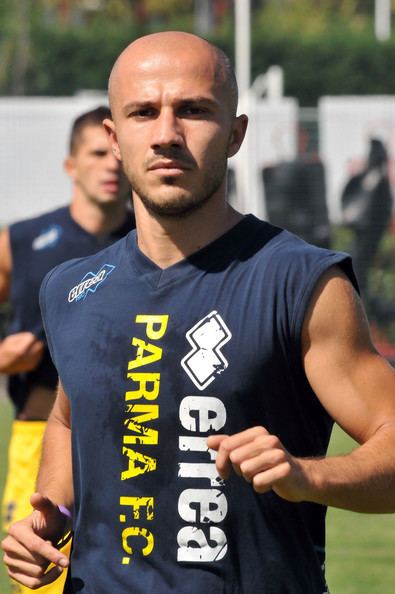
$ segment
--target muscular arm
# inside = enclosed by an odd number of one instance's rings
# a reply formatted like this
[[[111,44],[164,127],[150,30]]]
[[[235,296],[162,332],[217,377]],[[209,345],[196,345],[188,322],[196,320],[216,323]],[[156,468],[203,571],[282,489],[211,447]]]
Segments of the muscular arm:
[[[211,436],[208,442],[209,447],[218,450],[217,467],[224,479],[229,473],[231,465],[260,493],[272,489],[280,496],[291,501],[310,501],[360,512],[395,512],[395,379],[395,370],[376,352],[371,343],[367,321],[361,303],[353,288],[340,270],[331,268],[323,277],[317,287],[305,320],[302,339],[304,364],[307,377],[318,398],[335,421],[361,445],[348,455],[315,459],[294,458],[284,447],[276,436],[270,435],[264,427],[256,427],[232,436]]]
[[[0,342],[0,373],[11,374],[26,372],[35,369],[41,360],[43,354],[44,346],[42,342],[36,338],[36,336],[30,332],[20,332],[8,336]],[[0,303],[5,303],[9,297],[12,266],[12,259],[9,232],[7,228],[0,233]]]
[[[362,512],[395,512],[395,371],[375,350],[371,343],[367,320],[360,301],[350,284],[339,271],[330,270],[320,282],[305,322],[303,336],[305,370],[311,386],[326,409],[338,424],[361,445],[348,455],[303,463],[311,484],[310,499],[317,502]]]

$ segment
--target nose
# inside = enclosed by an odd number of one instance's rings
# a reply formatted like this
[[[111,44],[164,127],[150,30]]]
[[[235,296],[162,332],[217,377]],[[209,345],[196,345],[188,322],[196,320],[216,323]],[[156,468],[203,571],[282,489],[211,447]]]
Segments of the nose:
[[[181,124],[176,115],[171,108],[165,108],[159,114],[154,123],[152,142],[151,145],[154,150],[160,148],[181,147],[184,142]]]

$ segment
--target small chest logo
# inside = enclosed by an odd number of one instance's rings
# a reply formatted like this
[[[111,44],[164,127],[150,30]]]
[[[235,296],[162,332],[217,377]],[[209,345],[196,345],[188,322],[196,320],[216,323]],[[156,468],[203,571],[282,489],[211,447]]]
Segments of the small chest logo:
[[[34,251],[38,251],[53,247],[57,244],[60,238],[63,233],[63,229],[61,226],[54,224],[47,228],[42,230],[38,236],[33,240],[32,244],[32,248]]]
[[[181,365],[195,385],[200,390],[206,388],[214,379],[228,367],[228,362],[221,352],[222,346],[230,340],[232,335],[222,318],[216,311],[213,311],[187,332],[186,337],[193,348],[181,361]]]
[[[104,264],[97,273],[89,272],[85,274],[80,283],[71,289],[68,296],[68,300],[70,303],[74,301],[80,301],[85,299],[90,292],[95,293],[98,287],[106,280],[113,270],[114,270],[115,266],[108,264]]]

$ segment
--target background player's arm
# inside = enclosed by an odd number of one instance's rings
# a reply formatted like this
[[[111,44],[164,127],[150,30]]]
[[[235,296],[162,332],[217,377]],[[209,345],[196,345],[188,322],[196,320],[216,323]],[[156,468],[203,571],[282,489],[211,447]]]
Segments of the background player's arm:
[[[291,501],[305,500],[361,512],[395,512],[395,379],[395,370],[376,352],[371,343],[367,321],[359,298],[344,274],[337,269],[331,269],[323,276],[317,287],[304,324],[303,335],[304,366],[310,384],[323,405],[340,426],[361,445],[348,455],[313,459],[294,458],[284,447],[276,436],[271,435],[262,427],[256,427],[232,436],[213,436],[208,440],[209,447],[218,450],[217,465],[220,474],[225,478],[229,473],[231,466],[260,492],[272,489],[280,496]]]
[[[30,332],[20,332],[5,337],[0,343],[0,373],[11,374],[30,371],[36,368],[41,360],[44,348],[43,343],[37,339],[35,335]],[[0,304],[5,303],[9,297],[12,268],[12,258],[8,228],[0,233]]]
[[[9,233],[8,229],[5,229],[0,232],[0,304],[4,303],[8,300],[9,294],[12,263],[11,251],[10,246]]]

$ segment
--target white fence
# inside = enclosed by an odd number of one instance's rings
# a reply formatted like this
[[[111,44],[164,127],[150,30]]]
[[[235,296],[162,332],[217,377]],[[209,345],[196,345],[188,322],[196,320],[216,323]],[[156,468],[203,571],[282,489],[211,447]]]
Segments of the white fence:
[[[106,102],[106,95],[55,98],[0,98],[0,124],[1,134],[0,167],[1,190],[0,195],[0,225],[38,214],[68,202],[70,198],[70,183],[63,169],[63,161],[66,155],[70,126],[73,119],[82,112]],[[341,190],[349,176],[366,158],[370,136],[376,136],[385,142],[390,156],[391,177],[395,184],[395,124],[395,97],[324,97],[314,112],[317,122],[309,121],[318,137],[313,139],[325,167],[329,213],[332,221],[339,222]],[[264,166],[294,159],[304,151],[300,146],[300,123],[306,124],[305,110],[299,109],[296,100],[286,98],[279,101],[258,100],[251,98],[241,101],[241,110],[248,113],[250,121],[246,141],[239,154],[229,162],[236,174],[237,192],[233,202],[244,212],[252,211],[263,218],[266,213],[261,171]]]
[[[100,96],[49,98],[36,97],[32,98],[0,98],[0,125],[1,135],[0,158],[0,225],[35,215],[68,203],[70,199],[70,182],[63,170],[63,161],[67,155],[69,136],[72,121],[81,113],[99,105],[107,104],[106,95]]]

